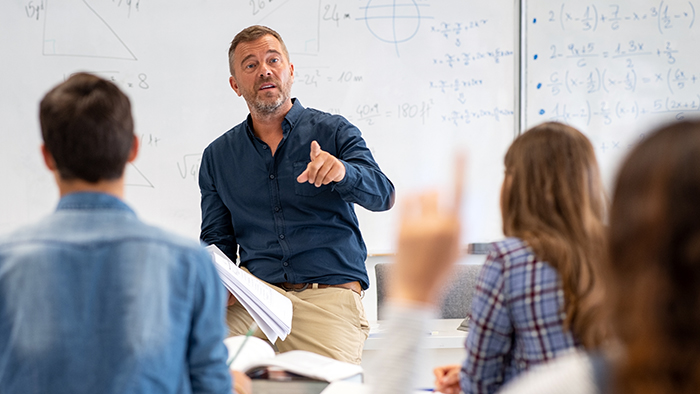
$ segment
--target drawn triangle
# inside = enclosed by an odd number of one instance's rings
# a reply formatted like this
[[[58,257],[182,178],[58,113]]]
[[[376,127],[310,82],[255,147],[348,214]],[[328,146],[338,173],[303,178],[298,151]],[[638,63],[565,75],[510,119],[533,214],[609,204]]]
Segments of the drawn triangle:
[[[133,163],[129,163],[125,170],[125,186],[135,186],[142,187],[155,188],[154,186],[145,176]]]
[[[319,16],[314,12],[306,12],[294,17],[294,34],[285,34],[281,32],[290,55],[295,54],[317,55],[320,50],[319,23]],[[275,29],[276,26],[289,26],[289,15],[299,14],[299,7],[308,8],[308,5],[300,5],[298,1],[292,0],[287,0],[273,8],[268,4],[267,8],[261,11],[263,15],[258,21],[258,23]],[[317,7],[321,7],[320,0]]]
[[[90,4],[88,0],[45,0],[43,56],[72,56],[137,60],[135,56],[109,24]]]

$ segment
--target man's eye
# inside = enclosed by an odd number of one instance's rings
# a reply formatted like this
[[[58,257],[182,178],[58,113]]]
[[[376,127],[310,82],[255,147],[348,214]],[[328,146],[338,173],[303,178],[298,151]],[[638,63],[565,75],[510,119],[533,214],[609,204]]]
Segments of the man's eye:
[[[251,69],[254,68],[255,65],[253,64],[248,64],[243,68],[247,69]]]
[[[275,63],[279,62],[279,59],[278,58],[274,58],[270,60],[271,63]]]

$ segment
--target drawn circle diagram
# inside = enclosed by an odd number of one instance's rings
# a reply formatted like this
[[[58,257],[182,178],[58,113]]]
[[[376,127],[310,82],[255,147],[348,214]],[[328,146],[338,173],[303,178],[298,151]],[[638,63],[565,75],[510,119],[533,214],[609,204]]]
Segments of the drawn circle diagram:
[[[367,27],[375,37],[384,42],[396,44],[408,41],[416,35],[420,26],[421,21],[421,17],[418,4],[413,0],[405,0],[399,3],[395,0],[370,0],[365,8],[365,20]]]

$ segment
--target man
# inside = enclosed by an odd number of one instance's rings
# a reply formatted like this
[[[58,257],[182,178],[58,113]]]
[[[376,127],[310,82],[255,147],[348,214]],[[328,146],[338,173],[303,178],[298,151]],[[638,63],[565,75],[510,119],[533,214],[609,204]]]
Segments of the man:
[[[60,194],[60,200],[56,211],[38,223],[20,230],[0,240],[0,393],[231,393],[231,378],[226,365],[227,352],[224,344],[225,324],[222,310],[225,298],[218,276],[207,253],[198,245],[142,223],[122,200],[124,192],[124,168],[138,153],[138,140],[134,133],[129,99],[113,84],[90,74],[78,73],[46,94],[40,105],[40,119],[43,141],[41,149],[46,166],[53,172]]]
[[[294,311],[291,335],[275,344],[280,351],[303,349],[351,363],[360,363],[362,348],[369,330],[360,297],[369,284],[365,264],[366,250],[354,211],[354,203],[374,211],[388,210],[393,204],[393,185],[378,167],[356,127],[342,117],[303,107],[298,99],[289,98],[295,67],[290,63],[287,49],[278,33],[264,26],[252,26],[240,32],[231,43],[229,54],[231,76],[229,82],[234,91],[246,100],[250,113],[247,119],[217,139],[204,151],[200,172],[202,219],[201,239],[207,244],[215,244],[235,262],[238,252],[242,266],[292,300]],[[231,299],[227,318],[231,335],[245,333],[252,320],[240,305]]]

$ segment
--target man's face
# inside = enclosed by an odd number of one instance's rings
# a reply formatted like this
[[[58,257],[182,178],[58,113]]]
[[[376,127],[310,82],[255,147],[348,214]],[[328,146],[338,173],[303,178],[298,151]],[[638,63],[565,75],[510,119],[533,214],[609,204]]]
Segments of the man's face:
[[[239,44],[234,51],[234,75],[230,79],[230,83],[235,92],[240,96],[242,95],[253,112],[257,112],[264,115],[272,114],[290,100],[291,87],[294,79],[293,66],[285,56],[280,43],[272,35],[266,35],[254,41]]]

